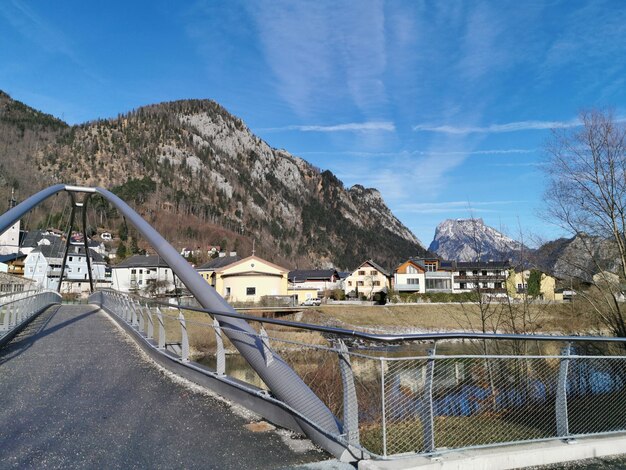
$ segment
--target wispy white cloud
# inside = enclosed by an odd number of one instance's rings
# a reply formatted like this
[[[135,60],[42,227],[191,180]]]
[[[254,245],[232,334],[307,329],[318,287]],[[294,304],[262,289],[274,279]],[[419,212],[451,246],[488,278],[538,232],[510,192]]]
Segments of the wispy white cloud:
[[[274,132],[281,131],[323,132],[356,132],[379,131],[395,131],[395,126],[393,122],[387,121],[372,121],[374,122],[348,123],[333,125],[295,125],[273,128],[266,128],[256,129],[256,131]]]
[[[409,157],[417,155],[422,156],[434,155],[443,156],[448,156],[465,155],[469,156],[476,155],[500,155],[531,154],[537,152],[539,149],[522,149],[513,148],[509,149],[492,149],[478,150],[456,151],[436,151],[438,150],[428,151],[421,150],[398,152],[378,152],[356,151],[339,151],[335,152],[329,151],[313,151],[293,152],[299,155],[343,155],[367,157],[403,156]]]
[[[504,133],[534,130],[543,130],[561,128],[569,128],[579,126],[581,122],[577,119],[567,121],[544,121],[534,120],[513,122],[502,124],[494,124],[486,126],[464,126],[442,125],[436,126],[434,125],[420,124],[413,127],[413,131],[420,131],[463,135],[467,134],[480,133],[486,134],[493,133]]]
[[[335,2],[292,2],[285,0],[274,0],[251,3],[247,7],[256,25],[261,51],[266,61],[276,78],[276,90],[299,116],[314,116],[319,109],[329,105],[337,106],[338,102],[349,100],[366,117],[377,118],[387,103],[387,97],[384,76],[387,64],[384,3],[380,0],[364,0],[358,9],[351,4],[339,5]]]

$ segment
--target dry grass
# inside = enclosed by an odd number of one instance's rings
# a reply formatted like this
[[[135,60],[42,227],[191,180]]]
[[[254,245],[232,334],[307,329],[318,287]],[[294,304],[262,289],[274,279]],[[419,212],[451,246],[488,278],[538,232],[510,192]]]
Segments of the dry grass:
[[[346,326],[369,328],[411,329],[433,331],[451,330],[458,331],[470,329],[470,324],[479,325],[480,311],[478,304],[433,304],[425,303],[423,304],[375,306],[326,305],[316,309],[322,314],[315,318],[307,313],[302,321],[321,320],[330,323],[334,322]],[[591,315],[581,313],[581,309],[577,304],[561,303],[537,304],[529,306],[531,316],[537,319],[537,332],[548,332],[575,333],[597,331],[600,326],[594,321]],[[490,308],[497,308],[493,304]]]

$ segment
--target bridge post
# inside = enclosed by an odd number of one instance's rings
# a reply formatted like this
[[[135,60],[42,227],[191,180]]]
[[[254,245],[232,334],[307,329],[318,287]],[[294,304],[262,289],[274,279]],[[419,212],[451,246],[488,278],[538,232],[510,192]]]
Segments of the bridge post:
[[[10,328],[16,325],[16,317],[15,304],[14,302],[9,305],[9,320],[8,324]]]
[[[2,305],[0,305],[0,317],[2,320],[0,323],[0,331],[7,331],[8,329],[8,310],[6,306]]]
[[[345,434],[347,442],[352,445],[359,445],[360,438],[359,431],[358,402],[354,380],[354,376],[347,347],[342,340],[338,340],[337,343],[339,349],[338,358],[343,390],[343,433]]]
[[[154,335],[154,324],[153,315],[149,305],[146,302],[147,316],[148,320],[147,331],[147,338],[149,339],[153,339]]]
[[[223,342],[222,331],[219,323],[217,319],[213,319],[213,323],[216,339],[216,373],[220,376],[225,375],[225,350]]]
[[[139,318],[136,307],[136,303],[135,301],[131,299],[130,303],[131,307],[131,313],[132,321],[131,323],[134,328],[137,329],[139,328]]]
[[[435,362],[434,357],[436,353],[436,346],[432,349],[428,350],[428,354],[429,358],[426,365],[426,371],[422,403],[422,417],[423,437],[424,453],[431,453],[435,451],[435,435],[434,420],[433,397],[433,387]]]
[[[182,362],[189,362],[189,342],[187,330],[186,325],[186,321],[182,311],[179,311],[179,315],[178,317],[181,327],[181,358]]]
[[[556,418],[557,436],[566,439],[569,434],[568,412],[567,403],[567,380],[571,349],[571,343],[568,343],[568,345],[562,349],[557,382],[555,410]]]
[[[130,301],[126,298],[127,299],[123,299],[121,303],[122,303],[124,316],[123,317],[124,321],[125,321],[130,324],[131,322],[131,314]]]
[[[145,332],[145,328],[146,322],[144,318],[144,313],[143,308],[140,301],[137,303],[138,319],[138,328],[140,333],[141,333]]]
[[[159,325],[159,331],[158,348],[161,349],[165,349],[166,338],[166,334],[163,321],[163,317],[159,307],[157,307],[156,312]]]

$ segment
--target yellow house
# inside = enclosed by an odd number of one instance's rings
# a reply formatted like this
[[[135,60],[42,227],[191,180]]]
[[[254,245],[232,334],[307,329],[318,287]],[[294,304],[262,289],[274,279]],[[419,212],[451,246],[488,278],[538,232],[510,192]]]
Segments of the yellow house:
[[[517,272],[512,269],[507,280],[507,290],[510,297],[521,299],[527,291],[528,287],[528,281],[532,270],[525,270]],[[556,285],[556,279],[548,274],[541,273],[540,288],[540,298],[544,300],[553,301],[563,301],[563,293],[555,293]]]
[[[199,267],[198,271],[203,278],[215,288],[217,292],[230,302],[259,302],[263,296],[288,296],[288,269],[276,265],[253,255],[243,259],[237,256],[226,256],[217,258],[206,263]]]
[[[296,296],[298,305],[308,300],[314,299],[318,299],[319,289],[310,287],[309,288],[305,287],[289,287],[288,291],[288,295],[292,296]]]

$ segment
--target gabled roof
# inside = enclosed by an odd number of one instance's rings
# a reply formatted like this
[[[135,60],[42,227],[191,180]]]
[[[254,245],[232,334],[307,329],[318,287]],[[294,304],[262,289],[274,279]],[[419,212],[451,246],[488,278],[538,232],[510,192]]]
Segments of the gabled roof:
[[[444,271],[453,271],[455,268],[456,262],[452,260],[445,260],[438,258],[435,257],[431,258],[410,258],[410,260],[414,262],[419,266],[426,270],[426,262],[431,262],[435,261],[438,262],[439,270]]]
[[[338,278],[340,274],[334,269],[327,269],[325,270],[294,270],[289,272],[288,276],[289,282],[294,282],[301,281],[299,282],[310,281],[319,281],[330,280],[334,276]]]
[[[415,259],[409,258],[409,259],[401,263],[394,269],[394,273],[398,271],[400,268],[402,266],[407,263],[413,264],[415,266],[419,268],[423,271],[425,271],[425,266],[422,264],[416,261]]]
[[[253,260],[265,264],[278,270],[285,272],[289,271],[285,268],[253,255],[235,262],[228,265],[223,268],[231,268],[240,264]]]
[[[65,243],[59,237],[49,245],[40,245],[32,251],[34,253],[41,252],[45,258],[54,258],[59,259],[63,258],[65,251]],[[68,256],[85,256],[85,250],[83,245],[70,245],[68,251]],[[90,256],[94,262],[104,262],[104,258],[100,254],[93,250],[89,249]]]
[[[21,246],[26,247],[31,247],[35,248],[38,246],[38,242],[42,240],[42,239],[46,239],[52,243],[53,241],[57,240],[61,240],[61,237],[53,235],[46,231],[38,230],[31,230],[25,234],[24,238],[22,242]]]
[[[0,263],[5,263],[26,257],[27,255],[20,252],[16,253],[8,254],[4,255],[0,255]]]
[[[214,271],[218,269],[226,267],[237,262],[241,260],[241,256],[240,258],[237,254],[236,256],[227,256],[215,258],[203,264],[196,269],[199,270],[203,270]]]
[[[161,257],[157,255],[133,255],[120,263],[112,267],[113,269],[120,268],[134,268],[138,267],[141,268],[161,267],[165,268],[169,267],[165,261]]]
[[[388,277],[390,277],[390,273],[385,269],[375,262],[370,259],[362,263],[355,270],[355,271],[361,268],[365,265],[369,265],[377,270],[384,275]]]

